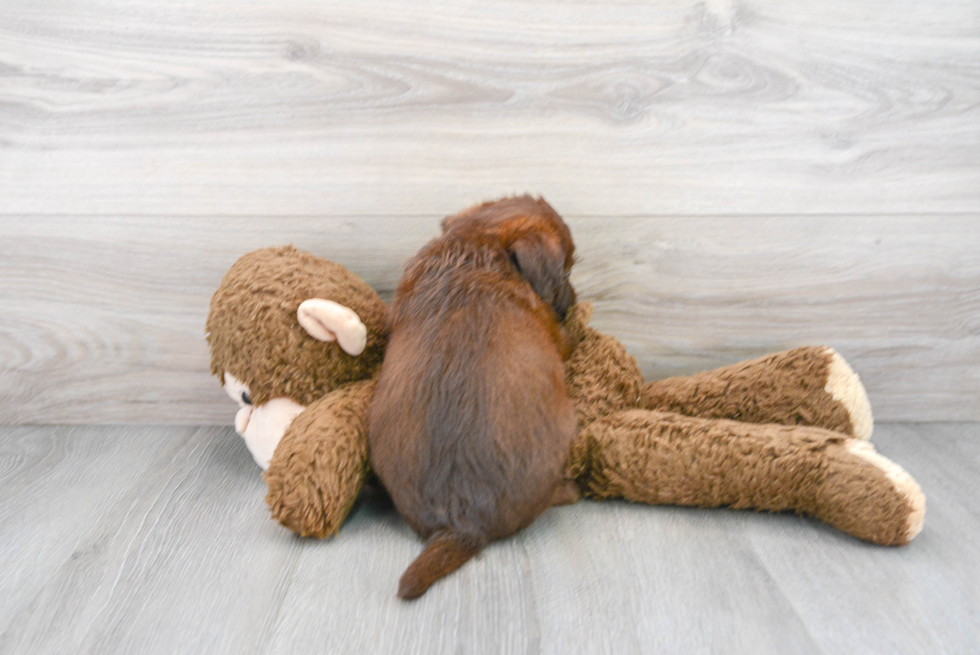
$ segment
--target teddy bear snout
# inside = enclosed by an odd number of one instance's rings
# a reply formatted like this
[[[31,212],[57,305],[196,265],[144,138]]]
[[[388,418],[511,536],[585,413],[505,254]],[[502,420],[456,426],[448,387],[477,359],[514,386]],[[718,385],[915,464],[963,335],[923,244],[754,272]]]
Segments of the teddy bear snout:
[[[236,431],[239,435],[244,437],[250,421],[252,412],[252,406],[243,406],[238,411],[235,418],[235,427]]]

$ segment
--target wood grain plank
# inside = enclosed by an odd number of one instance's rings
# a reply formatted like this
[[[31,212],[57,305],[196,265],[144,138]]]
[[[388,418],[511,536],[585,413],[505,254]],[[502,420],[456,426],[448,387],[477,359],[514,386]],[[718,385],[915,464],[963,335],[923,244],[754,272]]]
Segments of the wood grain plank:
[[[263,484],[238,436],[227,428],[96,428],[49,431],[67,453],[69,471],[86,461],[72,456],[76,441],[102,450],[102,465],[86,473],[34,490],[32,501],[43,507],[41,516],[22,502],[5,509],[16,521],[4,522],[5,542],[28,549],[41,543],[57,544],[30,558],[4,561],[3,571],[28,578],[29,584],[12,588],[5,598],[0,653],[260,652],[277,604],[295,562],[296,546],[270,521],[262,500]],[[66,519],[69,507],[87,504],[101,511],[84,513],[67,521],[54,519],[53,507]],[[129,470],[144,455],[130,451],[137,446],[152,454],[153,466]],[[121,478],[99,469],[115,466],[125,477]],[[119,484],[140,473],[137,485]]]
[[[800,619],[754,555],[740,514],[679,508],[651,508],[616,502],[578,504],[568,510],[552,510],[529,530],[525,538],[531,559],[530,569],[541,614],[543,653],[583,652],[630,653],[673,652],[820,653]],[[778,631],[765,628],[779,624]]]
[[[980,208],[980,21],[974,1],[952,0],[922,8],[914,3],[732,1],[480,3],[323,2],[314,7],[298,0],[196,5],[150,0],[128,3],[12,0],[0,6],[0,213],[316,214],[337,215],[392,213],[443,214],[483,197],[527,189],[543,193],[571,213],[594,215],[975,212]]]
[[[335,540],[298,540],[267,518],[259,473],[240,440],[229,429],[162,427],[0,427],[0,591],[0,653],[212,653],[411,653],[506,652],[538,654],[686,652],[695,653],[968,653],[977,644],[980,578],[978,522],[980,423],[881,426],[875,436],[880,451],[900,462],[920,481],[930,501],[924,531],[906,548],[882,548],[863,543],[797,515],[587,502],[550,510],[517,537],[490,546],[482,555],[412,604],[394,599],[397,577],[422,545],[380,495],[366,495]]]
[[[795,525],[783,530],[753,530],[752,541],[763,563],[824,653],[918,654],[926,652],[969,653],[980,643],[980,586],[974,578],[980,555],[976,534],[980,513],[975,492],[977,467],[980,462],[980,427],[974,424],[881,425],[874,436],[879,451],[902,464],[919,482],[927,497],[927,517],[923,532],[906,548],[879,548],[859,542],[828,529],[813,530],[811,526]]]
[[[356,655],[363,652],[440,653],[472,652],[541,653],[539,615],[534,605],[530,579],[519,574],[526,566],[526,555],[517,543],[489,550],[443,583],[444,593],[428,596],[415,604],[399,601],[395,596],[399,576],[424,546],[391,508],[376,497],[368,500],[344,527],[336,539],[329,542],[307,542],[281,610],[269,653],[288,653],[321,648],[327,643],[331,653]],[[363,630],[352,627],[373,624],[377,629]]]
[[[354,269],[389,295],[404,263],[438,228],[438,220],[280,218],[72,217],[0,217],[0,297],[4,304],[0,325],[0,423],[130,423],[229,424],[229,402],[210,374],[203,327],[210,298],[225,272],[241,254],[260,247],[293,242],[332,259],[351,262]]]
[[[392,511],[366,505],[334,541],[305,550],[283,606],[270,653],[289,653],[329,644],[331,652],[550,653],[740,652],[751,653],[819,652],[772,580],[757,561],[735,522],[717,521],[719,513],[631,507],[625,504],[584,502],[569,508],[553,509],[517,537],[495,545],[415,603],[406,604],[393,597],[398,577],[422,546]],[[378,630],[356,630],[349,626],[376,623]]]
[[[106,438],[92,438],[93,430],[84,428],[5,428],[0,429],[0,544],[0,635],[0,652],[4,651],[14,616],[64,564],[88,555],[81,541],[134,487],[140,488],[142,478],[161,454],[169,453],[181,442],[184,429],[172,429],[165,440],[146,440],[146,428],[129,428],[132,438],[120,439],[118,430],[98,430]]]
[[[618,337],[639,360],[648,379],[688,373],[799,345],[825,343],[840,349],[866,382],[878,420],[980,419],[980,258],[980,217],[642,217],[610,219],[569,216],[580,258],[573,277],[581,298],[596,303],[593,325]],[[209,297],[237,256],[257,247],[292,242],[322,256],[345,263],[389,298],[405,261],[437,231],[438,219],[418,217],[279,218],[253,217],[64,217],[0,217],[0,398],[0,423],[230,423],[234,408],[208,373],[208,352],[202,335]]]
[[[618,337],[638,358],[647,378],[654,379],[706,369],[800,345],[825,343],[838,349],[863,378],[878,420],[946,420],[970,418],[980,393],[980,266],[980,221],[975,217],[824,217],[812,218],[617,220],[622,237],[605,237],[602,224],[590,221],[576,227],[576,241],[594,247],[592,265],[580,286],[583,298],[595,299],[595,326]]]

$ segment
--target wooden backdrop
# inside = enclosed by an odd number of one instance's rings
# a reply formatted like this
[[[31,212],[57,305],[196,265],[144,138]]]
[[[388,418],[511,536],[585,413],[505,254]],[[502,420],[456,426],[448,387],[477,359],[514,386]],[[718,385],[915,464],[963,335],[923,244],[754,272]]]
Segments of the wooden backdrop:
[[[542,194],[569,219],[582,255],[574,277],[581,297],[596,301],[595,325],[622,338],[650,376],[686,373],[801,344],[826,342],[838,348],[863,377],[879,420],[980,420],[980,5],[977,1],[715,0],[496,2],[302,1],[6,0],[0,4],[0,423],[231,423],[234,407],[208,375],[203,329],[209,296],[234,258],[253,248],[290,242],[348,265],[389,296],[404,261],[435,232],[440,217],[479,200],[524,190]]]

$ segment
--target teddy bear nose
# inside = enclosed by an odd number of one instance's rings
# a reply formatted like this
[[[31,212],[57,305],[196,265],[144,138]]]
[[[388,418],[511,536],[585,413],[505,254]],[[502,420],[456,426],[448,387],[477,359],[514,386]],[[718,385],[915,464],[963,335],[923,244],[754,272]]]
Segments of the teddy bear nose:
[[[243,437],[248,426],[252,411],[252,406],[245,406],[240,408],[235,417],[235,426],[236,432]]]

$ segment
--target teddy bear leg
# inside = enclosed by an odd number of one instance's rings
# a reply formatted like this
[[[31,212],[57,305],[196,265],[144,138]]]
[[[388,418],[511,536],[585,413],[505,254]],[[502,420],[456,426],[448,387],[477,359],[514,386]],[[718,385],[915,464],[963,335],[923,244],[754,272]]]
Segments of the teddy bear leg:
[[[647,409],[673,412],[706,418],[722,418],[754,423],[777,423],[785,425],[807,425],[836,431],[863,440],[869,439],[873,429],[872,411],[864,386],[843,357],[832,348],[824,346],[810,346],[773,354],[690,376],[675,377],[647,383],[642,390],[642,406]]]
[[[275,520],[299,535],[323,538],[333,536],[343,523],[370,475],[366,418],[368,406],[374,390],[374,381],[364,381],[350,384],[313,403],[293,420],[276,449],[265,477],[268,487],[266,501]]]
[[[924,524],[925,510],[925,496],[915,479],[898,464],[879,454],[869,442],[850,440],[835,446],[844,450],[844,454],[830,453],[835,459],[832,469],[835,473],[826,477],[818,501],[824,505],[818,508],[819,515],[832,525],[849,533],[871,542],[888,545],[903,545],[919,534]],[[881,475],[887,480],[891,487],[880,482]],[[896,495],[902,502],[893,502]],[[854,458],[860,460],[861,464],[855,463]]]
[[[646,503],[795,512],[813,516],[853,536],[878,544],[895,545],[905,544],[922,529],[926,501],[918,485],[901,467],[875,452],[871,445],[824,429],[801,426],[764,425],[683,416],[679,414],[634,409],[614,414],[587,427],[579,434],[573,447],[569,477],[578,480],[584,494],[599,499],[616,497]]]

